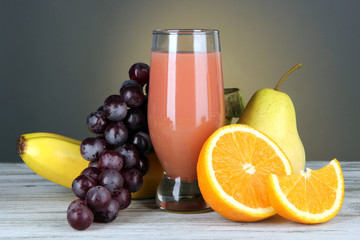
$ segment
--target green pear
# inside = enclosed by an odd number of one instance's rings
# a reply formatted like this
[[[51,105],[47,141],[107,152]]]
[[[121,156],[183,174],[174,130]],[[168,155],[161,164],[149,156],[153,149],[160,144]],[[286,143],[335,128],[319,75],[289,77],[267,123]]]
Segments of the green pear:
[[[292,72],[301,66],[301,62],[285,74],[280,80],[274,90],[266,88],[258,90],[251,98],[245,108],[237,123],[245,124],[259,130],[267,135],[276,142],[285,153],[289,159],[293,167],[294,173],[298,173],[302,170],[304,170],[305,164],[305,151],[297,130],[296,117],[294,105],[290,97],[285,93],[278,91],[278,89],[285,78]]]

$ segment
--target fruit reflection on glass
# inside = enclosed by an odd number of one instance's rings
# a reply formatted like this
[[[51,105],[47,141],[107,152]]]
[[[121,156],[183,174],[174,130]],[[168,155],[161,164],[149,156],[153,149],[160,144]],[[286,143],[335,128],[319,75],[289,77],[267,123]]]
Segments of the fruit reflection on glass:
[[[278,90],[283,81],[290,73],[302,66],[299,63],[285,74],[274,89],[263,88],[254,93],[246,106],[237,123],[249,125],[263,132],[269,136],[278,144],[288,157],[292,165],[294,173],[298,173],[305,168],[305,151],[297,130],[295,109],[291,99],[287,94],[279,91]]]
[[[184,212],[198,211],[208,208],[201,195],[197,182],[196,164],[200,150],[205,141],[213,132],[224,124],[225,118],[221,60],[218,30],[160,30],[153,32],[153,41],[151,57],[151,63],[148,112],[148,116],[150,135],[155,151],[165,172],[164,177],[158,188],[156,199],[158,205],[161,209]]]

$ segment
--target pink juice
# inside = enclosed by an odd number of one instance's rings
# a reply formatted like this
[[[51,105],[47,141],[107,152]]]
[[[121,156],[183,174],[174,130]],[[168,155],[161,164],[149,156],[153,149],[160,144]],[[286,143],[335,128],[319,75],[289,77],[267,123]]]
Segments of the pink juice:
[[[182,181],[193,181],[197,179],[196,167],[199,154],[202,147],[206,140],[215,130],[224,125],[225,120],[221,57],[220,52],[200,53],[174,53],[152,52],[151,57],[150,83],[148,105],[148,121],[151,139],[156,153],[167,176],[173,179],[180,177]]]

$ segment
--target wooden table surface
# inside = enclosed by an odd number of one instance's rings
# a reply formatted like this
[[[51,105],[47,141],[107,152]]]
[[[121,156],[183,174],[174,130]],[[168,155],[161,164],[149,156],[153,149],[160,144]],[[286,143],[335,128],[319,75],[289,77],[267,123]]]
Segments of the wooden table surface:
[[[107,238],[118,239],[227,239],[309,239],[317,240],[322,239],[360,239],[360,162],[341,162],[345,181],[345,199],[342,208],[336,217],[325,223],[313,225],[305,225],[289,221],[277,215],[262,221],[250,223],[233,222],[222,217],[215,212],[211,212],[196,214],[178,214],[165,212],[157,208],[153,199],[143,200],[133,200],[129,208],[122,210],[116,220],[109,224],[94,223],[86,231],[76,231],[69,226],[66,219],[66,210],[70,202],[76,198],[71,190],[46,180],[32,172],[25,164],[0,163],[0,239],[93,239],[102,240]],[[327,164],[327,162],[316,161],[318,162],[308,162],[307,167],[317,169]]]

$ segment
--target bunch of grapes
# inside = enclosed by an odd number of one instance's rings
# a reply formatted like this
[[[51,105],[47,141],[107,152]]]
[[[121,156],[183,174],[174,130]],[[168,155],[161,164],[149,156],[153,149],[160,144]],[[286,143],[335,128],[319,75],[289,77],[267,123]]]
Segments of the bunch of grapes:
[[[143,177],[149,169],[149,161],[145,155],[152,147],[148,131],[147,120],[147,93],[149,78],[149,66],[144,63],[135,63],[129,70],[130,79],[122,83],[118,95],[112,95],[106,98],[103,105],[87,116],[87,125],[89,130],[98,136],[86,138],[82,141],[80,149],[82,157],[89,161],[89,166],[72,182],[72,191],[78,198],[69,205],[67,212],[68,223],[76,230],[86,230],[94,221],[105,223],[113,221],[118,215],[119,211],[128,207],[131,202],[131,192],[136,192],[142,187]],[[146,91],[145,96],[143,92],[144,86]]]

